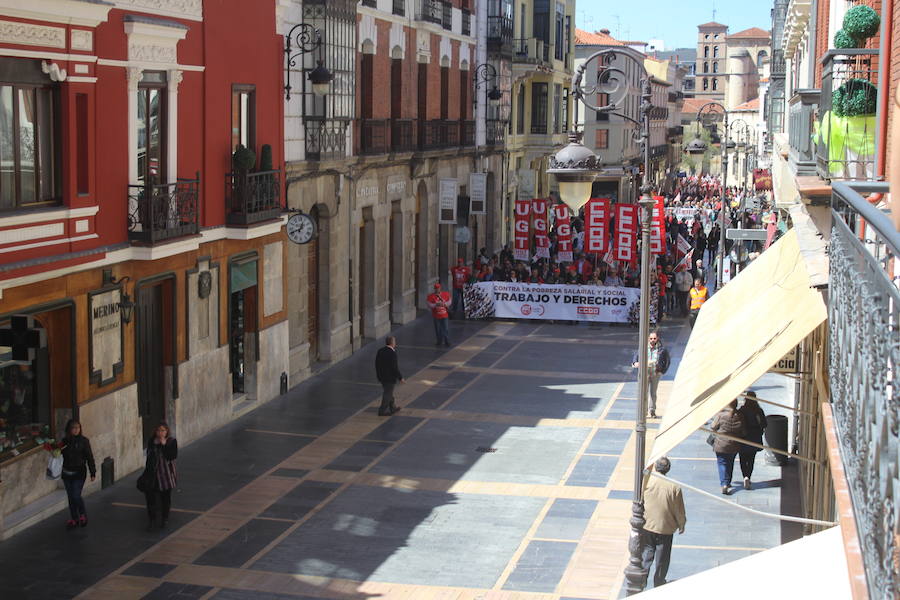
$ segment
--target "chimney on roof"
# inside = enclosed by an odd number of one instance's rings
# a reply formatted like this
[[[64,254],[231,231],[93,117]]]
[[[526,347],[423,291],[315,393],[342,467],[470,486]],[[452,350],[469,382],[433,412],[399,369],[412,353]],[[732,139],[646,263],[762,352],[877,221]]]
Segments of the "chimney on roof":
[[[599,30],[599,33],[607,35],[610,35],[610,30],[606,28],[602,28],[604,29]]]

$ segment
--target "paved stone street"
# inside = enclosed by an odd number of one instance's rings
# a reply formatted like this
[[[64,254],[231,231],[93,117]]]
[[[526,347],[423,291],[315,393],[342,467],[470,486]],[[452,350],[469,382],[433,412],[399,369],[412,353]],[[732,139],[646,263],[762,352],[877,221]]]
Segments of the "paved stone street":
[[[430,319],[422,318],[398,331],[401,368],[409,381],[397,390],[402,413],[385,420],[374,413],[381,390],[374,378],[375,343],[228,426],[184,448],[178,460],[180,490],[173,495],[173,518],[168,532],[144,532],[144,506],[132,475],[87,499],[91,526],[66,533],[62,513],[0,544],[0,598],[155,598],[278,599],[299,598],[598,599],[619,597],[627,551],[634,439],[635,373],[628,366],[638,338],[634,328],[498,322],[452,322],[453,349],[434,348]],[[688,515],[687,532],[676,538],[670,580],[797,538],[798,530],[685,491]],[[755,490],[740,491],[728,500],[773,512],[792,511],[791,495],[781,483],[794,481],[793,469],[766,466],[759,455]],[[673,477],[717,493],[715,459],[701,434],[696,434],[673,451]],[[662,337],[673,353],[673,366],[661,386],[661,411],[689,331],[680,319],[664,324]],[[779,399],[788,383],[777,375],[757,382],[760,397]]]

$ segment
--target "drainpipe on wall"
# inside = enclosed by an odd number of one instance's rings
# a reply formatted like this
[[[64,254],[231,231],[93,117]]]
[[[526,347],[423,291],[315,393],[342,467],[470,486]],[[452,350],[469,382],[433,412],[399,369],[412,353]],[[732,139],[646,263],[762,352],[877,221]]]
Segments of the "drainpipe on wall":
[[[883,179],[886,173],[887,140],[890,92],[890,69],[892,53],[893,17],[893,2],[889,0],[882,3],[883,10],[880,43],[878,95],[876,140],[876,178]]]

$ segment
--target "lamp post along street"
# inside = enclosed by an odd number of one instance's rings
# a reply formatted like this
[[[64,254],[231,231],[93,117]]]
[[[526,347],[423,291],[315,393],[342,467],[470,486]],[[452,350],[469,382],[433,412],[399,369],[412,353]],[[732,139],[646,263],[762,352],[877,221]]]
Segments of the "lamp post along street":
[[[644,178],[638,203],[641,208],[641,293],[639,316],[639,366],[638,371],[639,397],[636,410],[636,443],[634,459],[634,482],[628,564],[625,569],[626,593],[631,595],[641,592],[646,584],[647,574],[642,558],[643,528],[645,524],[643,499],[644,461],[646,446],[646,421],[649,387],[649,373],[647,358],[649,349],[650,309],[650,270],[651,254],[650,241],[653,209],[655,202],[652,196],[653,188],[648,180],[650,176],[650,116],[653,108],[651,81],[642,61],[627,52],[616,49],[604,49],[593,54],[577,67],[572,80],[571,88],[576,101],[575,112],[579,101],[594,112],[614,114],[637,126],[640,130],[635,137],[642,149]],[[561,199],[575,211],[589,200],[592,185],[600,166],[597,155],[580,143],[580,135],[574,131],[570,133],[570,143],[550,160],[549,173],[557,177]],[[640,88],[640,121],[616,111],[630,88],[627,73],[614,64],[618,57],[635,62],[641,75]],[[598,62],[596,84],[583,86],[582,79],[587,66],[594,61]],[[604,106],[592,106],[585,97],[606,97],[608,104]]]
[[[719,221],[720,227],[716,286],[716,292],[721,288],[724,275],[725,239],[727,200],[726,192],[727,184],[728,165],[727,156],[727,143],[729,139],[728,122],[728,114],[723,105],[715,103],[722,108],[724,116],[724,133],[725,139],[721,141],[722,149],[722,162],[723,166],[722,185],[720,201],[720,210]]]

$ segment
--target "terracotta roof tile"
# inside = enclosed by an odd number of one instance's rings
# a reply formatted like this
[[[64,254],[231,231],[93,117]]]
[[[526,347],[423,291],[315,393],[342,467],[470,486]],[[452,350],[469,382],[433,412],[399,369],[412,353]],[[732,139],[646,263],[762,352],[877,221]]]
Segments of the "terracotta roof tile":
[[[723,24],[716,22],[712,21],[712,22],[705,23],[697,26],[700,27],[720,27],[728,29],[727,28],[727,26]]]
[[[727,36],[728,39],[736,38],[761,39],[769,39],[771,36],[770,32],[757,27],[753,27]]]
[[[607,34],[600,32],[593,33],[576,28],[575,33],[575,45],[590,45],[613,46],[624,46],[625,44]]]
[[[759,111],[760,101],[759,96],[746,102],[732,109],[732,112],[745,111]]]
[[[695,114],[706,104],[711,101],[706,98],[685,98],[681,112],[687,114]],[[723,111],[717,106],[713,105],[704,112],[720,113]]]

